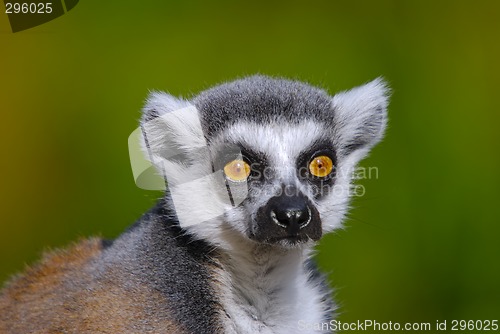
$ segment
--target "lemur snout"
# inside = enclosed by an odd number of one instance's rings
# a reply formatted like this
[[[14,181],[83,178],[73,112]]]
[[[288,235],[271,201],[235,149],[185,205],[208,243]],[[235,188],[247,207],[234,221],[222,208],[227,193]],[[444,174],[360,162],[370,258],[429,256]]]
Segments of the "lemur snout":
[[[322,234],[322,226],[319,212],[312,202],[306,196],[294,188],[270,198],[264,206],[260,207],[255,218],[255,231],[250,237],[257,241],[269,243],[279,243],[288,246],[294,244],[296,245],[311,240],[319,240]],[[293,193],[289,192],[293,189]]]
[[[290,196],[283,195],[272,198],[269,202],[269,214],[272,221],[279,226],[287,230],[289,234],[296,235],[303,228],[308,225],[311,220],[311,210],[307,203],[307,199],[303,196]]]

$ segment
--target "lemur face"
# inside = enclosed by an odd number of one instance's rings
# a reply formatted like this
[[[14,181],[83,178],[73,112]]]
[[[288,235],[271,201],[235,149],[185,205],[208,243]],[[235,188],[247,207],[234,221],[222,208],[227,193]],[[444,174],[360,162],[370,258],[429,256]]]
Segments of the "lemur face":
[[[212,140],[210,145],[213,156],[214,169],[223,171],[223,182],[219,185],[240,203],[224,213],[225,221],[249,238],[258,242],[289,245],[318,240],[323,233],[322,216],[327,216],[327,212],[321,215],[321,203],[333,200],[333,188],[336,184],[337,150],[327,127],[323,124],[306,120],[301,124],[295,124],[284,121],[267,124],[258,124],[245,121],[239,121],[230,126]]]
[[[381,80],[376,80],[364,86],[330,97],[326,92],[302,83],[256,76],[221,85],[201,93],[191,101],[179,100],[165,94],[153,94],[146,106],[142,124],[148,150],[154,163],[167,179],[169,189],[181,226],[201,238],[216,244],[223,244],[225,239],[237,236],[259,243],[273,244],[285,247],[296,247],[319,239],[323,234],[339,227],[348,207],[351,189],[351,174],[356,164],[382,136],[386,123],[387,90]]]

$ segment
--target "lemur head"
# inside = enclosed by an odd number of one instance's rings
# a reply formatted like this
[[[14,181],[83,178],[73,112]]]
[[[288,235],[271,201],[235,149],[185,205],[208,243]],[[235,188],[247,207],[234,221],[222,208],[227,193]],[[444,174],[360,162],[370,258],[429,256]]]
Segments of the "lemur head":
[[[324,91],[300,82],[259,76],[254,76],[210,88],[190,100],[179,99],[164,93],[152,93],[147,101],[141,123],[144,137],[144,147],[153,163],[168,182],[167,198],[174,205],[181,227],[200,238],[222,246],[225,239],[239,237],[252,242],[271,244],[284,247],[297,247],[319,239],[322,235],[340,226],[347,210],[351,189],[351,175],[355,166],[382,137],[386,124],[387,88],[382,80],[378,79],[349,91],[330,96]]]

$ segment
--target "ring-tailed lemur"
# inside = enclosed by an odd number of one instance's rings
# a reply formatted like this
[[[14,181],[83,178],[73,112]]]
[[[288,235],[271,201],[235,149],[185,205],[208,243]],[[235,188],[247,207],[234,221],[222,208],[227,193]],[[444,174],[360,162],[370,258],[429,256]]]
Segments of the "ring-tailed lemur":
[[[311,259],[311,249],[323,234],[340,227],[348,205],[352,169],[382,137],[386,124],[387,88],[381,79],[332,97],[322,90],[300,82],[259,76],[253,76],[214,87],[189,100],[179,99],[164,93],[153,93],[147,101],[141,121],[145,152],[169,184],[165,196],[134,225],[114,241],[92,239],[80,242],[71,248],[46,255],[44,260],[10,282],[0,294],[0,333],[296,333],[327,332],[334,308],[325,278],[317,271]]]

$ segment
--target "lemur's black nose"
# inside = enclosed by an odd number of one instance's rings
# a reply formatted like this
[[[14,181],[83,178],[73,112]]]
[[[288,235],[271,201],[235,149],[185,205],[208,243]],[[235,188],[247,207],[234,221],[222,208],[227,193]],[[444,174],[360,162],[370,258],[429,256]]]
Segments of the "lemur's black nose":
[[[287,229],[289,233],[296,234],[311,221],[311,211],[307,203],[307,199],[303,196],[298,195],[294,196],[290,196],[282,195],[271,199],[272,203],[270,204],[271,209],[269,213],[272,221],[281,227]]]

